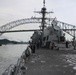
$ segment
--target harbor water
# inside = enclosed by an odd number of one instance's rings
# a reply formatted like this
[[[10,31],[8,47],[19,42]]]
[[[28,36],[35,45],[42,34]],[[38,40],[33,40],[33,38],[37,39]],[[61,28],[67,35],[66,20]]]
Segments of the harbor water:
[[[0,75],[2,75],[3,72],[12,64],[16,64],[19,57],[21,56],[23,52],[27,47],[27,45],[25,44],[21,44],[23,45],[17,44],[19,45],[4,45],[0,46]],[[61,59],[62,56],[62,60],[66,62],[66,64],[67,62],[70,67],[71,65],[73,69],[76,70],[76,54],[68,53],[67,54],[63,52],[62,55],[61,53],[59,58]],[[75,50],[75,52],[76,52],[76,51]],[[58,52],[57,51],[57,53],[58,53]]]
[[[4,45],[0,46],[0,75],[2,75],[3,72],[8,68],[10,64],[16,64],[18,59],[26,48],[28,46],[25,44],[21,44],[23,45]]]

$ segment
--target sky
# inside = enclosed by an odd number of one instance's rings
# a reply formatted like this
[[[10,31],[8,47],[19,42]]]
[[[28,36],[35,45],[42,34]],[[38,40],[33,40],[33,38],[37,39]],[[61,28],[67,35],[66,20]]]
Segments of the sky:
[[[0,0],[0,26],[4,25],[5,24],[19,19],[30,18],[33,16],[37,16],[38,15],[33,12],[34,11],[40,11],[43,6],[43,0]],[[57,19],[57,20],[67,23],[74,25],[76,25],[76,0],[46,0],[45,3],[46,1],[46,5],[47,11],[51,11],[51,9],[54,13],[55,14],[51,14],[50,17],[56,17]],[[25,32],[21,33],[23,32],[19,33],[6,33],[1,36],[0,37],[6,37],[13,40],[24,41],[28,41],[33,32],[28,32],[30,33]],[[21,29],[28,29],[39,28],[37,27],[41,25],[39,24],[24,24],[26,25],[19,26],[12,29],[12,30]]]

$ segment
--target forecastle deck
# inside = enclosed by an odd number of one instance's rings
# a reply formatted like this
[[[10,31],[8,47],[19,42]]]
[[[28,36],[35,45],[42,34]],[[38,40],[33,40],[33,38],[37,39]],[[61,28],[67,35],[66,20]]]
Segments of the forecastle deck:
[[[71,57],[67,57],[65,56],[69,55],[67,56],[74,55],[76,54],[76,51],[75,50],[71,50],[65,51],[64,50],[60,51],[55,51],[47,49],[40,49],[35,51],[37,52],[29,58],[25,65],[26,69],[25,68],[25,73],[22,75],[75,75],[76,74],[76,70],[74,69],[73,69],[75,65],[75,64],[72,63],[76,62],[75,59],[74,61]]]

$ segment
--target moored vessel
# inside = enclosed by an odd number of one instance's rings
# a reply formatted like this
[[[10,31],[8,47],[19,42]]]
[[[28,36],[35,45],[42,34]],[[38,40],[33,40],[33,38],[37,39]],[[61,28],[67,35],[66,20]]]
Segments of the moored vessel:
[[[45,0],[43,2],[43,9],[42,7],[41,11],[34,11],[37,13],[41,13],[42,17],[40,18],[36,18],[35,16],[35,19],[40,19],[41,23],[40,29],[39,31],[35,31],[31,37],[31,41],[29,42],[29,46],[27,48],[23,53],[19,59],[18,58],[17,64],[13,65],[10,65],[5,71],[2,75],[32,75],[30,74],[35,75],[40,75],[38,74],[43,75],[75,75],[75,70],[73,70],[71,66],[68,65],[67,60],[64,55],[69,54],[67,53],[71,54],[75,54],[76,52],[74,51],[75,47],[75,34],[74,34],[73,38],[74,37],[73,41],[69,41],[65,39],[65,33],[67,30],[71,30],[71,29],[63,27],[63,30],[59,25],[59,23],[63,23],[60,25],[64,26],[63,25],[65,26],[66,25],[67,27],[67,24],[56,20],[58,19],[55,18],[48,18],[47,19],[46,14],[54,13],[51,11],[52,12],[47,12],[47,10],[45,6]],[[68,23],[69,26],[73,26],[71,25],[69,25]],[[69,34],[71,33],[66,32]],[[74,30],[73,28],[72,30]],[[75,33],[75,31],[73,32]]]

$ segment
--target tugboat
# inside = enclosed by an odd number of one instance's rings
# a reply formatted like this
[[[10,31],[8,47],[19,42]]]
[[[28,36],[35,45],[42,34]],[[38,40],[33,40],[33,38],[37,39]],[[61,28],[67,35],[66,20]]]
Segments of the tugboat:
[[[46,14],[54,13],[52,11],[50,12],[45,11],[47,10],[45,6],[45,0],[43,2],[43,7],[40,12],[36,11],[37,13],[41,13],[42,15],[42,17],[40,18],[35,18],[37,19],[41,19],[41,24],[40,29],[39,31],[35,31],[31,37],[31,41],[29,42],[29,46],[27,48],[23,53],[19,59],[18,58],[17,64],[13,65],[10,65],[5,71],[2,75],[74,75],[76,74],[75,70],[72,69],[73,65],[69,66],[69,63],[67,62],[68,58],[67,60],[65,56],[67,54],[75,54],[76,52],[74,51],[75,45],[74,40],[75,42],[75,35],[73,40],[72,42],[65,39],[65,37],[66,37],[64,32],[65,30],[66,29],[62,29],[58,24],[59,20],[58,22],[56,18],[48,18],[47,19]],[[47,22],[48,19],[49,25]]]

